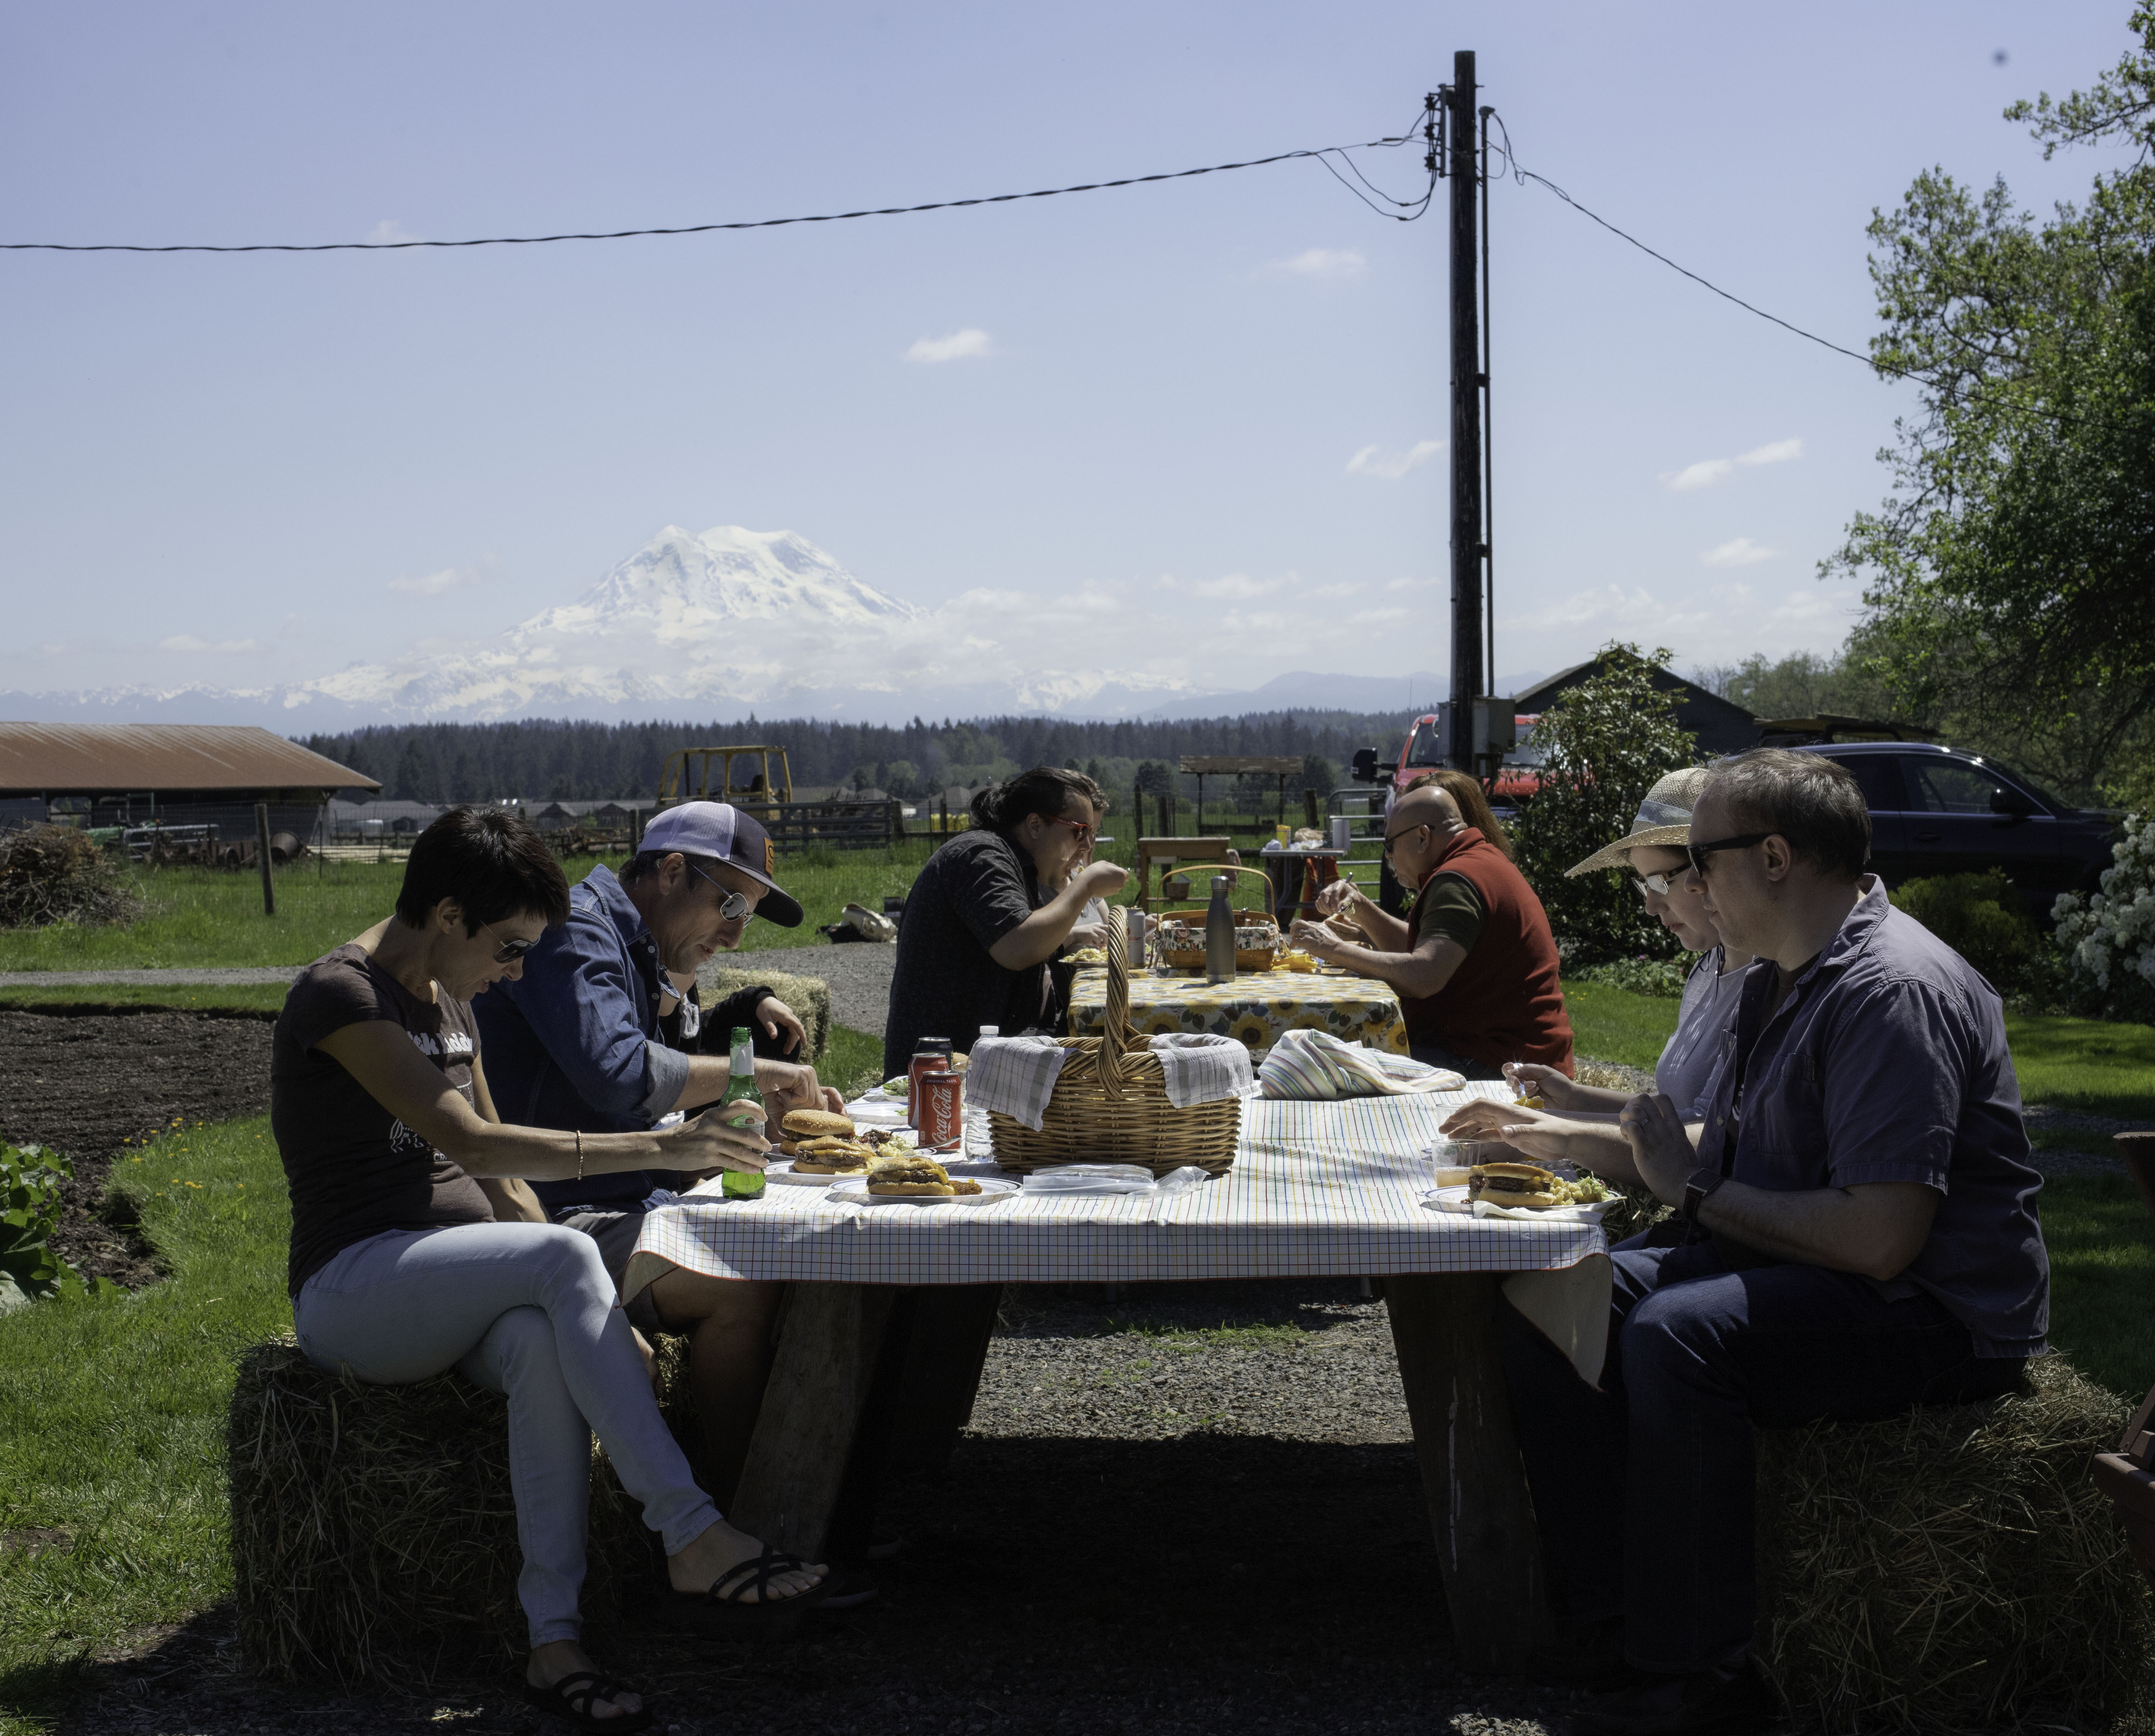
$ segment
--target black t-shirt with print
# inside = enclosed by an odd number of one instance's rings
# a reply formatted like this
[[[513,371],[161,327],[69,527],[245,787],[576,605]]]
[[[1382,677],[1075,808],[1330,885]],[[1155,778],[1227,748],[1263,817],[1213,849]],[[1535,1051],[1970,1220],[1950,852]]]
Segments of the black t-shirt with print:
[[[478,1052],[478,1033],[469,1004],[443,996],[431,1004],[415,996],[354,942],[309,965],[294,982],[274,1031],[271,1071],[273,1129],[288,1180],[293,1216],[288,1288],[294,1298],[310,1277],[343,1249],[384,1232],[493,1221],[491,1206],[476,1181],[386,1109],[318,1043],[345,1027],[378,1019],[399,1026],[468,1102],[473,1099],[472,1063]]]

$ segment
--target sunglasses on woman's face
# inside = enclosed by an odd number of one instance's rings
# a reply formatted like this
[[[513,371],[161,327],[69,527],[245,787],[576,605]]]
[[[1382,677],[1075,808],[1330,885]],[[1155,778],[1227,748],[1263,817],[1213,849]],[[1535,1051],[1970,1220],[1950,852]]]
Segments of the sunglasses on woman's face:
[[[1683,871],[1646,873],[1635,872],[1635,880],[1642,899],[1651,894],[1665,898],[1670,896]]]
[[[493,956],[494,963],[509,964],[521,959],[536,945],[536,940],[514,939],[504,939],[487,923],[481,921],[479,925],[497,941],[497,946]]]

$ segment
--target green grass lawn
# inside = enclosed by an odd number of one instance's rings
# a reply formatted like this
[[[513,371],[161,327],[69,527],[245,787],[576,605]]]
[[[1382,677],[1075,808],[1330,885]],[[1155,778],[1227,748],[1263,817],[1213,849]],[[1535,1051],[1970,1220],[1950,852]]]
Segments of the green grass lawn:
[[[78,1660],[135,1630],[176,1621],[229,1594],[223,1422],[238,1350],[289,1326],[284,1279],[289,1217],[284,1183],[265,1118],[178,1132],[118,1165],[114,1187],[137,1202],[145,1229],[174,1276],[136,1294],[41,1303],[0,1318],[0,1531],[64,1533],[69,1548],[0,1553],[0,1732],[45,1729],[64,1704]]]
[[[1678,1003],[1675,999],[1641,995],[1596,983],[1566,981],[1562,986],[1578,1055],[1651,1071],[1675,1028]]]

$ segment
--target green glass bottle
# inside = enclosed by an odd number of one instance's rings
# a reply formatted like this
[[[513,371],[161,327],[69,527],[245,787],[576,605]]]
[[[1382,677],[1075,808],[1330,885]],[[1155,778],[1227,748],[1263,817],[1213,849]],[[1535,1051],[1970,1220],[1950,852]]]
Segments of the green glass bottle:
[[[753,1104],[757,1111],[756,1124],[762,1124],[765,1101],[755,1082],[753,1041],[750,1027],[734,1027],[731,1035],[729,1085],[720,1101],[720,1114],[735,1125],[748,1120],[746,1116],[730,1110],[730,1105],[743,1102]],[[760,1197],[765,1191],[766,1180],[761,1171],[747,1172],[727,1170],[721,1179],[725,1198],[746,1200]]]

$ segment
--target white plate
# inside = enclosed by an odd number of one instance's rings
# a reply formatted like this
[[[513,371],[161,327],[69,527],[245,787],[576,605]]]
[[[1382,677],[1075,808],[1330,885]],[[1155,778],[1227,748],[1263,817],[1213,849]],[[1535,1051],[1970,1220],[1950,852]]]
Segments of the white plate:
[[[1464,1184],[1441,1186],[1421,1195],[1424,1208],[1481,1218],[1497,1217],[1524,1221],[1597,1222],[1619,1202],[1615,1196],[1596,1202],[1545,1208],[1497,1206],[1487,1201],[1469,1201],[1469,1188]]]
[[[767,1182],[775,1185],[819,1187],[827,1187],[841,1178],[837,1174],[803,1172],[795,1170],[793,1159],[774,1155],[765,1172]]]
[[[870,1196],[864,1176],[837,1177],[830,1191],[830,1197],[868,1206],[898,1206],[976,1207],[992,1205],[1015,1196],[1019,1191],[1016,1182],[993,1178],[958,1178],[979,1180],[980,1194],[950,1196],[915,1195]]]

